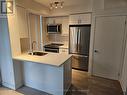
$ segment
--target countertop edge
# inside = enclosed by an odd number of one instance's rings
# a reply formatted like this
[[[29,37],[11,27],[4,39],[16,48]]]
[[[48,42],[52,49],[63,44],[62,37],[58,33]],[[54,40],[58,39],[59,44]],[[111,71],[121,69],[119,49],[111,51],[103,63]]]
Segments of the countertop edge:
[[[70,56],[63,62],[59,65],[54,65],[50,63],[45,63],[36,61],[23,59],[14,57],[11,59],[18,61],[23,61],[35,63],[46,65],[48,65],[58,67],[62,66],[68,59],[72,57],[72,55],[68,55]]]

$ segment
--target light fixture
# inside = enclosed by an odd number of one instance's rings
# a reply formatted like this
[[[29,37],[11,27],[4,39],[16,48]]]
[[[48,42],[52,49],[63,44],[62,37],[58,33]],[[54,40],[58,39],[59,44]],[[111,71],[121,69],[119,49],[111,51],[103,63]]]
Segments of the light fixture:
[[[50,3],[50,9],[54,9],[55,7],[55,9],[59,8],[63,8],[63,3],[65,2],[61,1],[63,2],[56,2]]]

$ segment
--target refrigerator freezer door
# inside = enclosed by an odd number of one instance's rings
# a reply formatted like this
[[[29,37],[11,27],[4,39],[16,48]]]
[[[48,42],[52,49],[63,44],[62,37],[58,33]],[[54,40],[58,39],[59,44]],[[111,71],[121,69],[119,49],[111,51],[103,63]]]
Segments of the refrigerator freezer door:
[[[78,52],[78,27],[70,27],[70,45],[69,52],[72,54],[77,54]]]
[[[88,58],[84,56],[73,55],[72,58],[72,68],[75,69],[84,71],[88,71]]]

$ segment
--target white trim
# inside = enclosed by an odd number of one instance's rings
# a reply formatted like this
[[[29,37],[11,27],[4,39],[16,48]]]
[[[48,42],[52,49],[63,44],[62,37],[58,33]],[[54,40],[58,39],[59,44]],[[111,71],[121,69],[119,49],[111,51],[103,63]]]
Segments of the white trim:
[[[121,15],[126,16],[127,14],[127,8],[121,8],[119,9],[110,9],[98,11],[93,12],[93,15],[96,16],[116,16],[114,15],[123,16]]]
[[[15,85],[14,84],[10,84],[6,82],[2,82],[2,85],[11,89],[16,90]]]
[[[42,28],[43,22],[42,24],[43,19],[41,15],[40,17],[40,37],[41,35],[40,40],[41,40],[40,43],[41,47],[40,45],[42,52],[43,50],[43,26]]]
[[[30,19],[30,13],[28,11],[28,29],[29,37],[29,41],[30,49],[29,47],[30,51],[32,51],[32,46],[31,48],[32,42],[31,32]]]
[[[102,16],[100,17],[105,16],[127,16],[127,8],[123,8],[125,9],[120,9],[114,10],[110,9],[112,10],[104,10],[106,11],[102,10],[104,11],[93,12],[92,15],[92,22],[91,33],[90,48],[90,57],[92,58],[89,58],[89,72],[92,76],[92,72],[93,66],[92,67],[93,64],[93,59],[94,45],[94,40],[95,36],[94,38],[95,34],[94,31],[95,33],[95,26],[96,20],[95,22],[96,19],[94,18],[98,17]],[[119,79],[122,89],[124,93],[127,92],[123,89],[123,85],[124,85],[120,79]],[[122,75],[122,71],[123,67],[121,65],[121,67],[120,70],[121,68],[120,77]],[[126,32],[126,35],[125,34],[126,37],[124,37],[125,39],[126,40],[127,39],[127,36],[126,36],[127,34]],[[126,42],[125,40],[124,44],[125,47],[125,42]],[[127,31],[126,29],[125,32]],[[124,54],[124,49],[123,52]]]
[[[91,48],[90,52],[91,52],[90,55],[92,54],[92,61],[93,59],[94,53],[93,55],[94,51],[94,42],[95,36],[95,32],[96,26],[95,28],[96,22],[96,18],[100,17],[104,17],[117,16],[125,16],[126,18],[126,15],[118,15],[106,14],[108,15],[105,14],[101,15],[93,15],[92,19],[93,17],[93,23],[92,24],[93,26],[91,28],[91,47],[89,48]],[[125,33],[124,31],[125,35],[123,39],[124,40],[123,44],[124,42],[123,47],[122,56],[123,54],[125,49],[124,47],[125,47],[126,38],[126,34],[127,34],[125,30],[124,29]],[[88,68],[94,68],[92,67],[94,66],[90,67]],[[91,66],[91,63],[88,64]],[[90,70],[91,72],[92,75],[92,70]],[[93,65],[93,60],[92,63]],[[121,62],[123,63],[122,60]],[[91,51],[91,50],[92,50],[93,51]],[[123,56],[123,57],[124,57],[125,56]],[[122,59],[123,59],[123,58],[122,57]],[[89,58],[89,60],[90,60],[90,59]],[[122,68],[122,67],[121,66],[121,68]],[[120,70],[121,72],[121,69]]]
[[[38,23],[38,18],[36,14],[35,16],[35,27],[36,39],[37,44],[36,47],[37,51],[38,49],[38,25],[37,21]]]

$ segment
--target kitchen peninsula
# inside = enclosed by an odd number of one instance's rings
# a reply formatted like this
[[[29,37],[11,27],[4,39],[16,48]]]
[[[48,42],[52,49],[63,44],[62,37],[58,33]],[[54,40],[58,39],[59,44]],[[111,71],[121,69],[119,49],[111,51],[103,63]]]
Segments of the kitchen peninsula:
[[[19,56],[17,56],[13,58],[14,62],[14,64],[18,64],[22,65],[22,72],[23,72],[22,76],[23,83],[18,83],[20,84],[37,89],[48,93],[52,95],[65,95],[67,91],[71,85],[71,77],[72,73],[71,64],[71,55],[66,54],[54,53],[49,53],[48,51],[48,53],[42,56],[33,55],[23,54]]]

